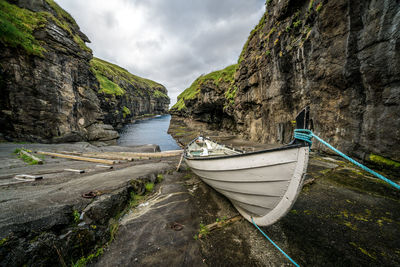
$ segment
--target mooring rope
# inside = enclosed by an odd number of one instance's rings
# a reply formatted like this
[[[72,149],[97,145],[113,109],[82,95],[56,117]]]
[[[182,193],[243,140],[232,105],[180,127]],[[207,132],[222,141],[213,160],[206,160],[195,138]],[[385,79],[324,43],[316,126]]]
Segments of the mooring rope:
[[[257,229],[272,243],[283,255],[293,263],[296,267],[300,267],[300,265],[298,264],[292,259],[277,245],[264,233],[254,221],[252,217],[251,218],[252,222]]]
[[[294,134],[294,138],[297,139],[302,140],[308,143],[311,148],[312,143],[312,139],[313,137],[333,151],[347,160],[364,170],[368,172],[387,183],[399,190],[400,190],[400,185],[392,181],[380,174],[374,171],[360,163],[351,158],[335,148],[331,145],[316,135],[311,131],[306,129],[295,129]]]

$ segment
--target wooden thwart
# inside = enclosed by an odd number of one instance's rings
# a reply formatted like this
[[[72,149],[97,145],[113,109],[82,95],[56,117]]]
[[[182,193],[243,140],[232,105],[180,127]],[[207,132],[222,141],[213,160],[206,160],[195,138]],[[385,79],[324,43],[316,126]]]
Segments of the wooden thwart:
[[[84,157],[71,155],[65,154],[55,153],[51,152],[39,151],[36,153],[40,154],[57,157],[70,159],[84,161],[99,163],[108,164],[114,164],[115,162],[114,160],[110,160],[94,158]]]

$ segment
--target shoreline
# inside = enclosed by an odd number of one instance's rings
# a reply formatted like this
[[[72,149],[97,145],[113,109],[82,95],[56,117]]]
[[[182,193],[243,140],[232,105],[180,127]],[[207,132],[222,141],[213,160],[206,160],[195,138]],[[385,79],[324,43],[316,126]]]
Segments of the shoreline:
[[[7,266],[32,265],[61,265],[68,262],[96,265],[186,265],[287,265],[287,260],[261,236],[251,224],[244,220],[238,221],[197,238],[203,226],[225,218],[235,217],[238,213],[225,198],[200,180],[183,164],[178,173],[176,170],[180,157],[145,159],[115,163],[112,169],[97,168],[95,163],[81,162],[45,156],[44,165],[28,165],[11,153],[13,148],[25,145],[33,150],[41,144],[0,144],[0,155],[3,164],[0,170],[0,182],[11,180],[17,173],[41,174],[44,179],[37,181],[0,185],[0,263]],[[277,223],[263,229],[279,246],[301,265],[320,265],[327,262],[336,265],[344,262],[350,265],[395,265],[400,262],[398,238],[400,231],[400,194],[335,157],[312,151],[307,176],[307,182],[291,211]],[[201,132],[246,149],[263,149],[265,145],[251,143],[225,133],[207,130],[203,127],[193,127],[197,123],[172,118],[168,132],[183,145]],[[117,146],[98,147],[82,143],[46,145],[40,148],[54,151],[65,150],[73,151],[124,150],[129,148]],[[63,171],[67,168],[86,170],[83,174]],[[90,192],[94,194],[93,198],[85,198],[81,196]],[[141,147],[142,151],[151,147]]]

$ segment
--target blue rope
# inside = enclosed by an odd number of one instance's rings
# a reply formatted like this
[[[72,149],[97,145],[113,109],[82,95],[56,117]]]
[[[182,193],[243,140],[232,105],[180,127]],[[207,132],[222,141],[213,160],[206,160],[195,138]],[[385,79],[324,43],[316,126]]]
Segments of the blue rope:
[[[300,267],[300,265],[298,264],[292,259],[277,245],[262,231],[254,221],[252,217],[251,218],[252,222],[257,229],[274,245],[277,249],[297,267]]]
[[[317,136],[309,130],[305,129],[295,129],[294,138],[297,139],[302,140],[308,143],[311,148],[312,142],[311,138],[312,139],[313,137],[317,139],[320,142],[344,158],[362,169],[372,174],[378,178],[389,184],[399,190],[400,190],[400,185],[399,185],[380,174],[372,170],[360,163],[349,157],[343,153],[332,146],[328,143]]]

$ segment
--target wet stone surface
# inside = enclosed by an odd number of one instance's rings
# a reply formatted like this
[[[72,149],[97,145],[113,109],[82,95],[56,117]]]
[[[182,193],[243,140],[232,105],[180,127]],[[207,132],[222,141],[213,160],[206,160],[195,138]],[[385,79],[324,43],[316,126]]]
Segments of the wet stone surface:
[[[7,210],[12,209],[16,204],[32,201],[32,195],[37,203],[44,203],[47,211],[41,215],[27,204],[25,210],[15,209],[11,214],[15,222],[10,224],[6,216],[0,220],[0,230],[22,227],[20,232],[0,237],[0,264],[13,266],[62,265],[62,261],[87,264],[91,266],[293,266],[290,262],[247,221],[243,219],[206,233],[202,231],[205,226],[237,216],[237,212],[227,199],[205,184],[183,164],[179,172],[175,172],[179,157],[146,161],[118,164],[114,171],[93,171],[81,176],[75,174],[67,176],[58,176],[32,184],[0,186],[2,199],[1,206]],[[400,266],[400,197],[398,192],[332,155],[319,154],[312,152],[309,163],[306,184],[290,212],[278,222],[271,226],[262,228],[271,239],[302,266]],[[178,132],[180,143],[188,142],[199,133],[199,128],[189,128],[184,120],[171,124],[170,133]],[[251,149],[252,143],[241,142],[239,138],[201,128],[202,133],[218,137],[224,142]],[[103,190],[103,195],[97,196],[92,200],[81,199],[80,193],[95,188]],[[73,210],[88,212],[80,221],[87,224],[79,227],[74,221]],[[24,223],[26,212],[43,219],[42,224]],[[21,256],[17,263],[9,262],[11,250]],[[149,182],[155,182],[154,188],[146,189]],[[260,149],[267,146],[255,144],[253,149]],[[74,162],[61,161],[65,166]],[[47,218],[58,218],[58,222]],[[45,245],[54,244],[56,248]]]

